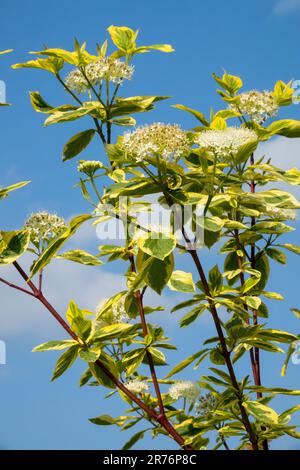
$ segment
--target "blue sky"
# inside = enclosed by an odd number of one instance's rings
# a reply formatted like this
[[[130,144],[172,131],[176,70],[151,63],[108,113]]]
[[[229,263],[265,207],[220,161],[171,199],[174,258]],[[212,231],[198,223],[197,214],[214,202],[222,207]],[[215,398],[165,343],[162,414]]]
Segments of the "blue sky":
[[[0,144],[1,166],[1,186],[26,178],[32,181],[30,186],[14,194],[1,205],[1,226],[6,229],[21,227],[27,215],[36,210],[54,211],[66,217],[88,211],[87,206],[73,186],[76,181],[75,162],[61,163],[61,150],[67,139],[83,127],[84,121],[46,128],[42,127],[43,117],[32,110],[28,96],[28,90],[39,90],[47,101],[57,105],[68,101],[52,77],[44,72],[27,70],[10,70],[10,64],[27,60],[27,51],[40,49],[45,45],[72,49],[75,34],[80,41],[86,40],[92,52],[96,42],[102,42],[106,36],[106,28],[111,24],[140,28],[141,44],[170,43],[176,48],[173,54],[152,53],[137,58],[134,80],[124,87],[124,95],[142,94],[171,95],[172,99],[159,105],[155,111],[142,117],[139,122],[161,121],[181,123],[186,129],[194,125],[193,119],[169,106],[175,103],[183,103],[208,113],[211,105],[216,109],[221,106],[211,75],[213,71],[221,73],[223,68],[244,78],[245,88],[268,89],[278,80],[300,79],[298,36],[300,16],[300,0],[269,0],[246,3],[235,0],[229,2],[169,1],[116,1],[112,3],[92,0],[85,4],[68,0],[53,1],[44,8],[35,0],[1,2],[0,50],[14,48],[14,53],[1,58],[0,77],[7,85],[7,100],[14,105],[10,108],[2,108],[0,113],[1,135]],[[1,305],[0,338],[7,344],[7,365],[0,366],[1,414],[0,449],[37,449],[50,448],[87,449],[119,448],[127,437],[112,428],[99,428],[89,423],[88,418],[107,411],[108,404],[103,401],[103,394],[94,388],[78,389],[77,380],[82,366],[78,366],[52,385],[49,381],[56,354],[31,354],[32,347],[48,339],[60,338],[63,334],[42,309],[31,300],[0,286]],[[70,297],[74,297],[82,306],[91,308],[102,298],[113,294],[122,285],[115,267],[102,268],[98,271],[56,263],[49,268],[47,290],[56,305],[63,311]],[[276,265],[270,283],[270,290],[282,292],[287,300],[285,305],[273,302],[271,322],[274,327],[299,332],[300,325],[288,310],[288,306],[297,306],[298,268],[296,256],[289,256],[289,269]],[[175,320],[164,314],[163,319],[167,332],[174,340],[186,337],[176,357],[182,357],[200,348],[202,339],[214,333],[206,313],[199,321],[199,337],[196,342],[191,330],[178,333]],[[266,353],[263,357],[263,378],[265,384],[299,388],[299,367],[291,365],[285,380],[279,376],[283,357],[272,359]],[[295,166],[300,153],[300,144],[278,139],[264,148],[283,166]],[[83,248],[95,248],[98,241],[91,230],[86,229],[76,238]],[[276,448],[299,448],[298,441],[281,439]],[[103,152],[95,145],[85,154],[86,158],[103,158]],[[281,114],[299,119],[299,107],[293,106]],[[277,399],[279,410],[298,400]],[[216,259],[214,255],[208,260],[208,252],[203,252],[204,263],[212,266]],[[117,400],[112,415],[124,410]],[[148,448],[157,448],[158,442],[146,440]],[[161,446],[172,448],[170,441],[166,439]],[[170,295],[163,298],[170,307]],[[295,232],[292,237],[296,244],[299,238]],[[192,269],[187,263],[182,269]]]

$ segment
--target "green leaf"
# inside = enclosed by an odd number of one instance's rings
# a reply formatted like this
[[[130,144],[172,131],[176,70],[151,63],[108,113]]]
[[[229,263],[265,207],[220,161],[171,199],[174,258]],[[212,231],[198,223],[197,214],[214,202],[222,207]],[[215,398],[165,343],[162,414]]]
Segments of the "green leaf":
[[[119,49],[124,52],[129,54],[133,52],[136,46],[135,40],[136,38],[136,33],[131,29],[127,27],[123,26],[120,27],[112,25],[107,29],[113,42],[117,47]]]
[[[269,262],[267,256],[263,255],[262,256],[261,255],[257,261],[256,260],[255,269],[257,270],[261,273],[261,277],[256,287],[257,290],[263,290],[267,284],[270,272],[270,267]]]
[[[25,181],[17,183],[4,188],[0,188],[0,199],[5,198],[10,192],[23,187],[29,184],[31,182],[29,181]]]
[[[0,231],[1,238],[0,241],[0,265],[10,264],[17,260],[27,249],[30,241],[30,233],[26,230],[22,230],[18,231],[6,232]]]
[[[13,49],[8,49],[6,50],[0,51],[0,55],[3,55],[9,53],[13,51]]]
[[[41,344],[35,347],[32,351],[33,352],[43,352],[53,350],[62,350],[70,347],[70,346],[78,344],[75,340],[66,340],[56,341],[52,340],[54,341],[49,341]]]
[[[153,347],[149,347],[148,350],[151,354],[153,361],[154,365],[157,366],[161,366],[166,365],[166,360],[165,356],[162,351],[158,350],[158,349]],[[143,361],[148,364],[148,358],[146,354]]]
[[[248,160],[248,159],[251,155],[256,149],[258,145],[258,140],[253,140],[239,147],[239,151],[235,154],[234,159],[235,164],[240,164]]]
[[[132,448],[139,440],[143,439],[145,432],[146,431],[139,431],[130,438],[122,448],[122,450],[128,450]]]
[[[31,276],[33,276],[47,265],[56,254],[58,251],[69,239],[77,230],[84,222],[92,218],[92,216],[88,214],[84,214],[76,217],[72,219],[70,223],[68,228],[60,235],[53,240],[42,254],[37,260],[34,264],[31,271]]]
[[[293,312],[296,317],[296,318],[300,319],[300,310],[296,308],[291,308],[290,310]]]
[[[78,133],[71,138],[65,145],[63,151],[63,161],[66,161],[76,156],[80,153],[88,146],[95,134],[95,129],[89,129]]]
[[[94,349],[90,349],[87,347],[82,347],[84,348],[80,348],[79,353],[80,358],[85,361],[91,363],[95,362],[98,360],[101,353],[101,351],[100,349],[96,350]]]
[[[279,415],[271,408],[259,402],[255,401],[246,401],[248,402],[243,402],[243,405],[247,411],[259,421],[265,423],[276,424],[274,425],[278,424]]]
[[[90,370],[101,386],[102,385],[108,388],[116,388],[115,384],[101,368],[97,362],[95,363],[89,363]],[[115,378],[119,378],[119,373],[117,365],[112,358],[102,351],[99,359],[100,363],[104,365]]]
[[[76,250],[71,250],[57,256],[57,258],[61,259],[65,259],[68,260],[82,264],[92,266],[97,266],[102,264],[102,261],[100,260],[95,256],[83,250],[75,249]]]
[[[210,285],[215,291],[219,291],[221,288],[223,284],[223,279],[222,274],[221,274],[217,265],[215,265],[209,272],[209,281]]]
[[[72,330],[81,338],[85,340],[88,338],[91,328],[91,321],[86,319],[82,311],[81,311],[72,299],[69,303],[68,308],[66,313],[66,317],[70,325]]]
[[[173,291],[175,291],[187,293],[194,293],[195,291],[195,285],[192,277],[192,273],[188,273],[180,270],[175,270],[172,274],[168,282],[168,287]]]
[[[31,104],[34,110],[38,112],[44,113],[48,113],[52,111],[53,109],[54,108],[50,105],[44,100],[39,92],[29,92]]]
[[[89,381],[93,376],[90,370],[90,368],[88,368],[82,375],[80,378],[79,385],[81,387],[88,383]]]
[[[32,52],[33,53],[41,55],[44,55],[60,59],[68,63],[76,66],[80,64],[79,63],[78,55],[77,51],[70,52],[60,48],[48,48],[50,49],[45,48],[44,50]]]
[[[291,333],[282,330],[270,329],[261,329],[258,334],[257,336],[261,339],[262,338],[264,338],[268,340],[273,341],[284,343],[290,343],[299,340],[297,336]]]
[[[269,222],[263,221],[265,222],[259,222],[255,224],[251,229],[259,233],[276,234],[281,234],[292,231],[295,229],[291,227],[290,227],[285,224],[281,222],[273,221],[267,221]]]
[[[229,93],[232,94],[236,94],[241,87],[242,89],[243,83],[240,77],[228,74],[226,71],[221,78],[219,77],[214,73],[213,72],[213,77],[219,85]]]
[[[14,69],[23,68],[32,68],[39,69],[47,71],[56,75],[61,69],[62,68],[64,63],[62,59],[60,58],[54,57],[50,57],[48,58],[40,58],[33,60],[28,61],[23,63],[19,63],[12,65],[13,70]]]
[[[153,258],[144,253],[140,249],[137,258],[137,265],[139,272],[137,278],[142,280],[150,287],[156,292],[160,295],[167,284],[170,278],[173,271],[174,265],[174,258],[172,253],[163,260],[157,258]]]
[[[55,367],[51,381],[55,380],[59,377],[69,368],[70,368],[76,359],[78,355],[79,346],[77,345],[73,345],[75,346],[72,346],[66,351],[61,355],[56,364]]]
[[[143,348],[139,348],[141,349],[132,350],[124,354],[123,359],[123,366],[126,371],[127,377],[131,376],[134,372],[136,372],[139,367],[143,361],[145,357],[147,351]]]
[[[172,253],[176,246],[176,241],[175,237],[171,237],[171,235],[165,236],[164,234],[156,233],[151,232],[150,234],[145,237],[139,238],[138,242],[138,246],[141,250],[147,254],[160,260],[164,260],[167,257]]]
[[[171,377],[180,372],[194,362],[195,360],[204,355],[206,355],[209,350],[208,349],[204,349],[204,350],[199,351],[185,359],[175,366],[165,377],[165,379],[167,379]]]
[[[85,102],[82,106],[75,109],[63,111],[58,111],[54,112],[45,120],[44,125],[46,126],[58,123],[72,121],[76,120],[88,114],[95,112],[100,113],[100,116],[104,118],[104,114],[105,112],[102,105],[98,102]]]
[[[275,248],[267,248],[266,250],[266,254],[271,258],[281,264],[285,265],[286,263],[286,255],[282,251]]]
[[[205,117],[202,113],[198,111],[188,107],[181,104],[175,104],[177,105],[172,105],[172,107],[185,111],[189,112],[191,114],[203,124],[203,125],[208,127],[209,125],[209,121],[207,121]]]
[[[284,244],[280,245],[280,246],[285,248],[290,251],[299,255],[300,255],[300,247],[296,245],[288,243]]]
[[[285,119],[283,120],[279,120],[272,123],[267,127],[267,131],[272,135],[276,134],[291,138],[296,138],[300,137],[300,121],[298,120],[289,119]]]
[[[147,46],[142,46],[135,49],[134,53],[142,53],[147,52],[151,50],[161,51],[162,52],[169,53],[174,51],[173,47],[169,44],[157,44],[153,45]]]
[[[127,323],[117,323],[115,324],[106,326],[98,329],[95,334],[93,338],[94,339],[101,340],[103,341],[115,338],[120,338],[125,337],[130,333],[131,333],[136,329],[136,325],[132,325]]]
[[[199,226],[205,230],[213,232],[218,232],[222,229],[224,225],[224,221],[218,217],[209,217],[205,216],[207,217],[201,217],[197,218],[197,222]]]
[[[200,306],[195,308],[189,312],[183,317],[181,318],[180,323],[180,327],[185,327],[192,323],[193,322],[205,311],[206,307],[206,305],[200,305]]]
[[[109,415],[101,415],[99,416],[94,418],[90,418],[89,421],[97,425],[111,425],[115,424],[116,420]]]
[[[261,301],[259,297],[253,296],[244,296],[240,298],[242,299],[241,300],[246,303],[246,305],[253,309],[257,310],[260,306],[261,305]]]
[[[249,386],[245,389],[255,392],[258,392],[275,395],[280,394],[284,395],[299,396],[300,394],[300,390],[291,390],[283,388],[277,387],[272,387],[272,388],[260,386]]]

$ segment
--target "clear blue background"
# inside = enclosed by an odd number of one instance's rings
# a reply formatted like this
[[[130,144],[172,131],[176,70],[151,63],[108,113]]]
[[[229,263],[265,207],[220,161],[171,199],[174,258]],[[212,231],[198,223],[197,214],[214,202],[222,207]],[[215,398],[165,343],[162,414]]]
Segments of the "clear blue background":
[[[24,214],[43,209],[56,212],[66,217],[89,210],[77,190],[71,188],[76,181],[76,165],[72,162],[61,164],[61,150],[66,140],[87,122],[81,122],[47,128],[42,128],[43,116],[32,111],[28,96],[28,90],[39,90],[47,101],[54,105],[69,101],[49,73],[31,70],[10,70],[10,64],[28,60],[27,51],[38,50],[45,46],[72,49],[74,35],[81,41],[87,40],[88,47],[94,51],[95,42],[102,42],[106,37],[106,28],[111,24],[140,28],[140,44],[171,43],[176,51],[172,54],[153,53],[137,57],[134,79],[121,90],[126,95],[141,94],[172,95],[171,101],[158,104],[158,109],[142,118],[140,122],[156,120],[170,122],[180,122],[186,128],[194,125],[193,119],[181,112],[171,108],[170,104],[183,103],[208,113],[211,105],[216,108],[221,106],[211,75],[213,71],[221,73],[223,68],[244,78],[245,88],[271,88],[277,79],[287,80],[299,77],[299,34],[300,6],[298,1],[228,1],[200,2],[196,0],[174,1],[120,1],[108,2],[91,0],[87,2],[64,0],[42,3],[36,0],[1,2],[0,50],[14,48],[14,53],[1,58],[0,78],[7,84],[7,99],[14,106],[1,109],[0,124],[1,186],[26,178],[32,181],[30,186],[14,194],[1,205],[1,227],[7,229],[20,227],[24,220]],[[62,333],[47,316],[47,312],[32,305],[33,300],[25,300],[16,293],[13,303],[7,301],[13,297],[6,287],[0,286],[0,336],[7,344],[7,365],[0,365],[0,447],[7,449],[91,449],[120,448],[126,437],[118,429],[97,427],[88,422],[88,418],[108,411],[108,403],[103,401],[103,393],[94,388],[78,389],[77,380],[82,367],[77,366],[64,377],[53,384],[48,384],[56,354],[30,354],[32,347],[45,340],[61,337]],[[287,304],[272,302],[272,326],[299,332],[299,324],[288,310],[288,306],[297,306],[298,268],[296,256],[289,256],[289,270],[276,264],[270,283],[270,290],[282,292],[286,296]],[[213,333],[208,316],[199,321],[199,336],[195,336],[193,328],[178,332],[175,320],[165,320],[167,332],[175,341],[180,339],[181,348],[173,357],[182,357],[200,348],[202,339]],[[280,377],[280,368],[284,357],[272,358],[263,354],[263,384],[299,388],[299,367],[291,366],[285,380]],[[15,328],[1,330],[1,320],[6,324],[18,316],[24,322],[33,307],[33,315],[45,316],[41,327]],[[138,447],[159,448],[173,448],[170,440],[153,441],[148,439]],[[277,448],[296,448],[300,445],[295,440],[283,438],[276,444]],[[94,144],[85,158],[100,158],[105,155]],[[277,399],[278,411],[286,408],[298,399]],[[125,408],[115,399],[112,414],[117,414]],[[299,118],[299,109],[295,106],[288,111],[290,116]],[[64,282],[72,289],[72,269]],[[83,279],[90,279],[93,275],[84,270]],[[99,271],[99,295],[103,296]],[[81,293],[74,288],[74,296],[80,298]],[[293,241],[297,243],[298,234],[292,234]],[[241,366],[240,374],[245,374],[245,366]],[[206,262],[207,252],[202,252]],[[193,269],[186,263],[185,269]],[[199,371],[205,373],[205,365]]]

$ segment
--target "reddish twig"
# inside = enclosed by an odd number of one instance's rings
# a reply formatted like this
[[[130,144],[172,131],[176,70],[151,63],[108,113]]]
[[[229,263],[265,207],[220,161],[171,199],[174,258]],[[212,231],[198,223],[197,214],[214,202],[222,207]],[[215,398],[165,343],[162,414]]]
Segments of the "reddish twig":
[[[116,377],[108,369],[100,360],[96,360],[96,364],[124,394],[137,405],[152,419],[159,423],[180,446],[186,450],[194,450],[189,446],[185,446],[183,437],[176,431],[171,423],[167,419],[165,415],[160,412],[159,414],[153,409],[148,406],[133,393]],[[69,335],[76,341],[80,342],[80,340],[61,316],[45,297],[42,293],[29,278],[18,262],[14,262],[13,264],[21,276],[33,292],[31,294],[44,305],[44,306],[60,324]]]

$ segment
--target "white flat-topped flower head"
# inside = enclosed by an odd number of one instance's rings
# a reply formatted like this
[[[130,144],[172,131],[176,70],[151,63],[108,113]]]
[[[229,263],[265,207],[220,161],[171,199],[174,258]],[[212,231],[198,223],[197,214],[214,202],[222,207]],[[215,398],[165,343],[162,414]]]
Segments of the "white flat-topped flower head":
[[[67,76],[65,80],[66,86],[78,93],[84,93],[93,86],[99,85],[102,80],[107,80],[112,82],[117,85],[122,83],[124,79],[131,80],[134,70],[134,66],[125,63],[118,59],[114,59],[109,57],[101,57],[97,60],[92,62],[85,66],[83,72],[78,68],[71,71]]]
[[[189,402],[194,402],[197,398],[199,395],[200,391],[198,386],[194,382],[190,381],[177,381],[176,383],[172,384],[170,388],[169,389],[168,394],[175,400],[182,398],[186,399]]]
[[[226,159],[234,157],[240,148],[242,146],[252,141],[258,140],[255,132],[247,128],[228,127],[223,130],[213,129],[206,130],[200,133],[198,137],[195,139],[195,143],[199,145],[200,148],[205,148],[211,152],[219,159]]]
[[[238,95],[238,102],[230,104],[229,108],[235,111],[239,112],[244,115],[248,115],[251,120],[260,124],[264,122],[268,118],[276,115],[278,110],[278,105],[276,101],[272,92],[268,91],[264,91],[250,90],[252,91],[245,92]]]
[[[130,380],[124,385],[128,388],[127,389],[136,394],[140,394],[148,392],[149,388],[148,384],[144,381],[134,380]]]
[[[153,124],[142,126],[137,128],[133,131],[124,133],[123,138],[122,146],[127,155],[137,161],[142,161],[148,157],[152,157],[156,155],[168,161],[176,160],[188,152],[190,145],[186,132],[181,129],[179,125],[173,124],[153,123]]]
[[[30,238],[33,244],[37,244],[42,241],[48,242],[55,237],[61,234],[66,228],[66,224],[64,219],[60,217],[55,214],[50,214],[44,211],[44,212],[33,213],[26,221],[24,227],[26,229],[30,232]]]

